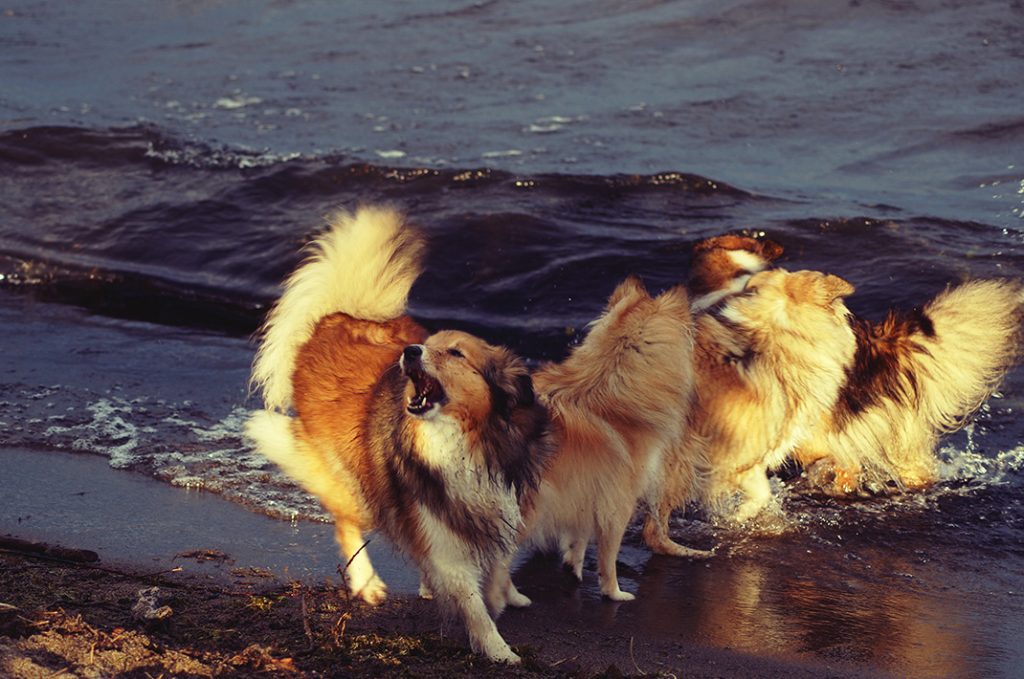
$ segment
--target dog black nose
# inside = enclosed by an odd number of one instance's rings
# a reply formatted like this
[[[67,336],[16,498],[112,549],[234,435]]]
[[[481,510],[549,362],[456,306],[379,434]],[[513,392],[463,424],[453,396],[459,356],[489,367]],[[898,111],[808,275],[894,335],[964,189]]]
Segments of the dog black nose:
[[[422,355],[422,347],[419,345],[409,345],[403,351],[403,357],[406,362],[415,361],[419,359]]]

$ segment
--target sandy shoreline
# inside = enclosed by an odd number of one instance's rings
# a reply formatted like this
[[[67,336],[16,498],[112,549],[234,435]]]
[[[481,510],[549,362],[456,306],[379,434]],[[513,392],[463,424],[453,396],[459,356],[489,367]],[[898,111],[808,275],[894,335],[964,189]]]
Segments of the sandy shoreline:
[[[433,604],[415,598],[415,572],[382,545],[375,545],[377,562],[391,586],[392,599],[378,610],[350,601],[337,589],[336,560],[330,526],[312,523],[289,524],[258,515],[207,493],[177,489],[136,474],[110,469],[102,458],[68,454],[2,450],[0,460],[6,500],[0,508],[0,534],[98,553],[98,563],[40,555],[10,543],[2,550],[5,574],[0,602],[9,606],[0,647],[0,674],[37,677],[32,668],[106,677],[111,667],[92,666],[68,639],[99,639],[113,650],[125,634],[143,650],[159,648],[162,654],[120,652],[126,671],[184,672],[183,657],[199,663],[189,673],[240,676],[257,669],[290,674],[365,672],[376,674],[481,672],[483,661],[467,653],[462,629],[442,622]],[[649,614],[642,602],[620,606],[602,601],[584,587],[575,587],[548,559],[536,558],[521,566],[517,575],[536,602],[529,610],[507,612],[498,623],[509,642],[530,659],[521,676],[547,676],[571,673],[662,673],[680,676],[861,676],[878,673],[867,664],[739,652],[692,638],[684,631],[659,628],[642,619]],[[175,614],[155,627],[132,620],[130,611],[140,589],[158,585]],[[335,626],[343,617],[348,641],[337,642]],[[401,655],[411,643],[417,650],[409,657]],[[487,665],[488,674],[506,670]]]
[[[603,676],[642,675],[702,677],[787,677],[866,676],[865,672],[786,662],[682,644],[667,644],[594,632],[556,623],[535,625],[524,612],[504,617],[501,627],[525,660],[520,668],[493,665],[467,651],[460,629],[443,625],[431,603],[400,595],[376,609],[351,601],[334,587],[287,583],[255,573],[236,572],[230,579],[171,573],[156,574],[28,555],[9,546],[0,550],[0,586],[7,592],[0,608],[0,673],[7,677],[76,676],[249,676],[256,673],[289,676]],[[148,623],[131,615],[143,591],[156,591],[157,603],[171,610],[165,619]]]

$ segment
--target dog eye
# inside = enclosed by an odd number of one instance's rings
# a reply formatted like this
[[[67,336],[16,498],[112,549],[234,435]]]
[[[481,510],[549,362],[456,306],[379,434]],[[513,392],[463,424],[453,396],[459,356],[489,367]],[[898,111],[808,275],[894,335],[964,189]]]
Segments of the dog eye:
[[[460,350],[456,348],[450,348],[446,351],[449,355],[457,358],[464,358],[464,354]]]

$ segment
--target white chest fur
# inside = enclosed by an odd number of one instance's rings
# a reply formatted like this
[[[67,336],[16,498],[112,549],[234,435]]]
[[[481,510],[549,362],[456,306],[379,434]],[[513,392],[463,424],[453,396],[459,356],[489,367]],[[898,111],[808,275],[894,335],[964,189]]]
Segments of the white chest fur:
[[[442,414],[437,414],[419,421],[418,430],[418,452],[426,463],[442,475],[447,493],[451,501],[463,505],[466,511],[489,517],[509,529],[520,526],[521,518],[518,502],[513,491],[506,487],[503,479],[498,476],[492,477],[479,451],[470,451],[470,441],[457,420]]]

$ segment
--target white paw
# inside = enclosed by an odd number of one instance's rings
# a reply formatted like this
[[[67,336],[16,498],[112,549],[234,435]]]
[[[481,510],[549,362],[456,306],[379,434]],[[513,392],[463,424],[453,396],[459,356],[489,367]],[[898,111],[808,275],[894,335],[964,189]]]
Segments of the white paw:
[[[763,507],[763,503],[757,503],[745,502],[738,508],[731,518],[734,523],[742,524],[747,522],[759,515]]]
[[[425,582],[421,581],[419,585],[418,593],[419,597],[425,600],[432,600],[434,597],[433,593]]]
[[[384,602],[387,596],[387,586],[375,573],[364,586],[355,593],[368,604],[375,606]]]
[[[618,602],[626,602],[635,600],[635,595],[618,589],[608,592],[603,592],[603,595],[610,600]]]
[[[532,603],[531,599],[521,593],[513,588],[508,597],[508,604],[513,607],[518,608],[522,608],[529,607]]]
[[[512,665],[517,665],[521,663],[521,658],[515,653],[511,649],[506,643],[502,642],[503,648],[498,648],[490,649],[486,652],[486,656],[492,661]]]

